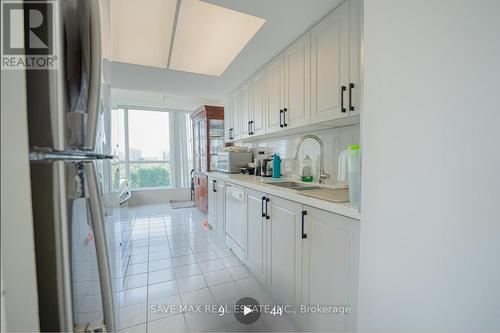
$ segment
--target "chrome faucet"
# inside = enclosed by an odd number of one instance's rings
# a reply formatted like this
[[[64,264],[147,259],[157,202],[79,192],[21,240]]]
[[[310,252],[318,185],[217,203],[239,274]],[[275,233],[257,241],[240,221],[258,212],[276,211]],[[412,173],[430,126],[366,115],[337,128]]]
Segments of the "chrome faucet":
[[[299,150],[303,142],[307,139],[313,139],[317,141],[319,145],[320,149],[319,159],[320,159],[319,179],[319,183],[324,183],[324,180],[329,178],[330,176],[331,175],[327,174],[324,168],[324,146],[322,141],[318,136],[310,134],[308,134],[299,138],[299,139],[296,145],[294,153],[292,159],[296,160],[298,156]]]

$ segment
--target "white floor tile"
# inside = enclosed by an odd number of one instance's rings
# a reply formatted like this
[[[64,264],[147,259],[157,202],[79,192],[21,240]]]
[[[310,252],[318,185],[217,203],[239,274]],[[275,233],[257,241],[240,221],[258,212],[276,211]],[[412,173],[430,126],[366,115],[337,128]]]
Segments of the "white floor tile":
[[[142,263],[138,264],[128,265],[128,268],[126,273],[127,277],[129,275],[134,275],[138,274],[147,273],[148,269],[148,263]]]
[[[208,285],[211,286],[217,285],[232,281],[232,277],[225,269],[223,270],[216,271],[204,273],[205,279]]]
[[[169,268],[171,269],[167,269],[155,271],[150,272],[149,275],[148,284],[153,284],[168,281],[176,279],[174,274],[173,269]]]
[[[146,333],[146,323],[142,324],[141,324],[123,329],[118,332],[122,333]]]
[[[239,266],[244,264],[234,255],[229,257],[224,257],[220,259],[225,267],[227,268]]]
[[[218,257],[216,253],[212,250],[210,250],[206,252],[196,253],[194,255],[197,261],[200,262],[209,260],[218,259]]]
[[[141,287],[146,286],[148,282],[148,274],[146,273],[141,273],[143,274],[131,275],[126,276],[124,284],[124,289],[129,289]]]
[[[221,260],[217,259],[213,260],[205,261],[199,263],[200,268],[203,273],[215,271],[225,269],[225,267]]]
[[[147,287],[139,287],[141,288],[136,288],[124,290],[118,293],[117,295],[119,306],[122,307],[135,304],[147,302]]]
[[[179,314],[156,320],[148,322],[148,328],[147,333],[158,333],[175,332],[177,333],[188,332],[184,318],[184,314]]]
[[[173,267],[172,262],[170,258],[165,258],[167,259],[151,260],[150,259],[149,266],[149,272],[160,270]]]
[[[180,292],[183,293],[207,287],[205,280],[203,276],[204,275],[194,275],[196,276],[192,276],[180,279],[177,280]]]
[[[182,313],[181,310],[181,299],[179,295],[171,296],[154,300],[150,300],[148,304],[148,321],[151,321],[170,316]]]
[[[150,300],[159,299],[178,294],[179,292],[177,288],[177,284],[175,280],[170,280],[172,281],[163,282],[155,284],[149,285],[148,288],[148,296]]]
[[[122,329],[140,324],[145,323],[147,319],[146,316],[146,303],[142,303],[133,305],[123,307],[119,309],[118,317],[118,329]]]
[[[201,274],[201,270],[197,264],[188,264],[190,265],[186,265],[175,267],[175,275],[177,279],[178,279],[190,276]]]
[[[164,250],[165,251],[157,252],[153,252],[149,254],[149,260],[151,261],[163,259],[170,258],[171,256],[171,255],[170,251]]]
[[[184,305],[209,305],[216,304],[214,298],[207,287],[203,289],[201,289],[181,294],[181,298],[183,306]]]
[[[251,276],[251,273],[247,267],[243,265],[239,266],[238,266],[227,268],[228,271],[231,275],[234,280],[237,280],[245,278]]]
[[[188,255],[192,254],[192,251],[190,247],[182,247],[178,248],[173,248],[170,250],[172,257],[182,256],[184,255]]]
[[[196,261],[194,255],[190,254],[191,255],[187,255],[175,257],[172,258],[172,261],[175,267],[184,265],[196,263]]]

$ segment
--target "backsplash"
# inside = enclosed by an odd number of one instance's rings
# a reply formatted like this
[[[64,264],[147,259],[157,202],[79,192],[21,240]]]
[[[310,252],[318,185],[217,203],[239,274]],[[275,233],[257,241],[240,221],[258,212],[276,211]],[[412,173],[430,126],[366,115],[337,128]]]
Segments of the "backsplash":
[[[251,149],[255,158],[258,152],[264,150],[267,156],[277,152],[281,157],[283,161],[282,170],[283,177],[295,178],[299,178],[301,170],[301,164],[306,154],[313,160],[313,172],[314,182],[318,182],[319,164],[319,145],[314,139],[308,139],[304,141],[301,147],[296,161],[292,160],[292,156],[294,152],[297,141],[304,134],[299,134],[258,141],[251,143],[240,144]],[[325,181],[326,184],[336,186],[344,185],[344,183],[337,181],[338,165],[338,157],[341,151],[347,149],[348,146],[359,144],[360,129],[358,124],[344,127],[330,129],[320,130],[308,133],[316,135],[323,141],[325,153],[325,170],[331,177]]]

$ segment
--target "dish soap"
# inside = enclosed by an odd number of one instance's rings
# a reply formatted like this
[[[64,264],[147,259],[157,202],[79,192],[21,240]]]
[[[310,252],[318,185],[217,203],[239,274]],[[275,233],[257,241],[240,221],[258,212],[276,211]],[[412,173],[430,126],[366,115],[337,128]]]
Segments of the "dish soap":
[[[305,182],[311,182],[313,181],[312,170],[312,161],[309,156],[310,155],[306,155],[302,162],[302,167],[301,180]]]

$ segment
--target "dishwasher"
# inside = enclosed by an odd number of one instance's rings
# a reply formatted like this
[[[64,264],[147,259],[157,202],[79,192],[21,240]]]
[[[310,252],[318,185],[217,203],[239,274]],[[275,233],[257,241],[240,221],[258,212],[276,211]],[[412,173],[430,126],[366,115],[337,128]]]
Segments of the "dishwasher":
[[[225,213],[226,229],[226,243],[237,256],[244,262],[246,262],[246,231],[247,227],[246,222],[246,203],[245,201],[246,197],[244,188],[232,185],[233,184],[227,184],[225,193],[226,199]]]

